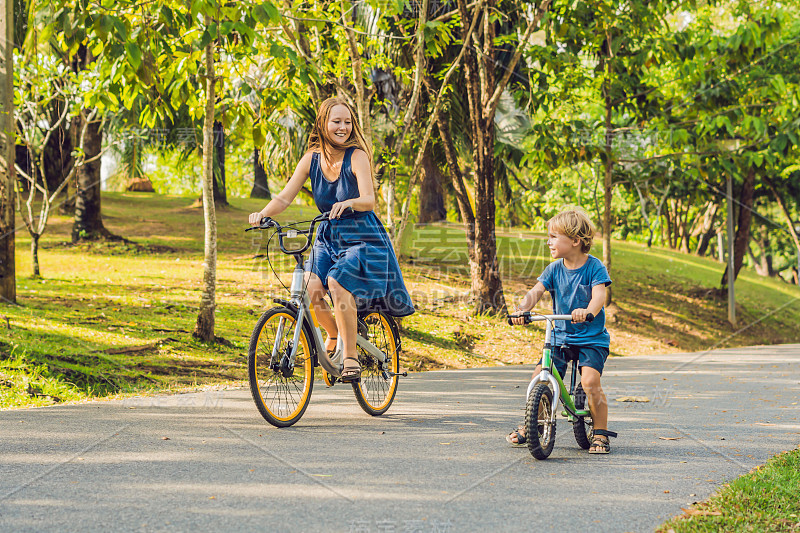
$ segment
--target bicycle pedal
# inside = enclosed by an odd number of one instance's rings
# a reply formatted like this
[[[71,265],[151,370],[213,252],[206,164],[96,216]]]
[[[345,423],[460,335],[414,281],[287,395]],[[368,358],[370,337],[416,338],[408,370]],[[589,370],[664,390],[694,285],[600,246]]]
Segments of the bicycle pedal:
[[[409,372],[405,371],[401,373],[387,372],[384,373],[389,377],[393,377],[396,376],[407,377]]]

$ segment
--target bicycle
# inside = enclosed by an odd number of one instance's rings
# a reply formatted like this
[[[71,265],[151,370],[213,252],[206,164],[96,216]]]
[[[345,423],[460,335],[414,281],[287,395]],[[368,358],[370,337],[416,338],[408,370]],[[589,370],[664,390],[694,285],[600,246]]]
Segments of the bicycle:
[[[551,352],[552,348],[551,339],[554,320],[572,321],[572,315],[544,315],[528,312],[520,314],[509,316],[508,323],[513,325],[512,318],[524,317],[526,324],[536,321],[546,321],[545,339],[540,373],[532,379],[527,389],[526,397],[525,434],[529,451],[538,460],[547,459],[553,450],[556,431],[556,417],[559,400],[565,409],[562,413],[573,425],[573,434],[579,446],[587,451],[590,447],[593,434],[593,425],[591,415],[587,405],[587,398],[579,379],[577,354],[567,353],[567,361],[572,361],[570,387],[568,391],[554,364]],[[594,317],[590,312],[586,318],[587,323],[593,321]],[[556,390],[560,392],[554,401],[554,394]],[[531,431],[534,426],[537,431]]]
[[[276,229],[270,240],[277,234],[281,252],[295,257],[296,266],[293,272],[289,299],[272,298],[279,305],[264,312],[258,321],[251,336],[248,355],[248,371],[251,394],[260,413],[269,423],[277,427],[288,427],[299,421],[309,404],[314,382],[314,369],[321,366],[323,370],[323,380],[330,388],[340,379],[343,366],[343,349],[341,337],[337,339],[337,347],[332,357],[328,355],[320,328],[316,323],[306,289],[304,252],[311,246],[316,224],[329,218],[327,211],[311,220],[282,226],[272,219],[263,218],[259,225],[244,231]],[[396,395],[399,376],[407,376],[407,372],[399,373],[399,355],[401,348],[398,326],[392,316],[376,309],[361,309],[358,313],[357,351],[362,370],[360,380],[351,383],[358,403],[365,412],[373,416],[381,415],[389,409]],[[285,247],[284,238],[292,239],[305,235],[306,243],[293,251]],[[310,222],[308,229],[300,230],[290,227]]]

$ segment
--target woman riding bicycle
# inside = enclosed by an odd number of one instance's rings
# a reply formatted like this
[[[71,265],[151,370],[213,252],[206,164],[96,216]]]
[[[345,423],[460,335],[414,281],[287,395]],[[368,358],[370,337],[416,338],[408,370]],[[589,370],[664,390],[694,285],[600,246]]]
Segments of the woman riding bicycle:
[[[264,217],[271,218],[286,210],[310,177],[315,203],[320,212],[330,211],[329,219],[318,226],[316,240],[309,259],[311,272],[307,280],[307,290],[319,323],[327,333],[326,350],[332,352],[341,333],[344,359],[341,382],[359,381],[361,372],[356,347],[358,303],[382,310],[393,316],[406,316],[415,312],[388,235],[374,211],[375,199],[370,150],[351,106],[342,98],[329,98],[321,104],[309,139],[307,151],[300,161],[285,188],[260,211],[249,215],[249,223],[256,227]],[[334,317],[324,298],[329,289],[336,312]],[[341,217],[349,208],[355,213],[351,216]]]

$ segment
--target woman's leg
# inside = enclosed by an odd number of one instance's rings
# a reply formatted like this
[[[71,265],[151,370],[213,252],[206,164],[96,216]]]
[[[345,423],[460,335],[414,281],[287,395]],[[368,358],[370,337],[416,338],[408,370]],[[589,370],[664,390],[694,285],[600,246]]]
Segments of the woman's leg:
[[[328,285],[332,293],[335,311],[335,319],[339,334],[342,338],[345,361],[344,359],[344,370],[356,370],[360,369],[357,359],[356,343],[357,329],[357,311],[354,298],[350,292],[341,285],[334,278],[328,277]]]
[[[326,343],[325,349],[330,351],[336,348],[336,339],[338,335],[337,325],[332,312],[325,299],[327,292],[318,276],[313,273],[309,272],[306,275],[307,289],[315,314],[320,325],[326,332],[328,336]]]

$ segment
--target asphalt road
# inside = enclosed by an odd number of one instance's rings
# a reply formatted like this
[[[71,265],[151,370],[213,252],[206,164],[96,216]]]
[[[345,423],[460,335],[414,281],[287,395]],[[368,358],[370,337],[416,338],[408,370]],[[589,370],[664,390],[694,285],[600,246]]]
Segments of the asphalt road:
[[[504,530],[515,531],[650,531],[683,508],[712,494],[718,487],[778,453],[800,445],[800,345],[719,350],[710,353],[611,358],[603,382],[610,401],[610,427],[620,433],[609,456],[591,456],[576,446],[569,423],[560,420],[554,452],[546,462],[533,459],[526,448],[508,447],[503,436],[523,418],[525,386],[530,377],[530,366],[419,373],[402,380],[396,401],[386,416],[371,418],[360,410],[349,387],[316,383],[310,406],[297,426],[276,430],[259,417],[247,390],[217,391],[0,412],[0,531],[232,531],[447,532]],[[618,402],[623,396],[646,396],[650,402]]]

